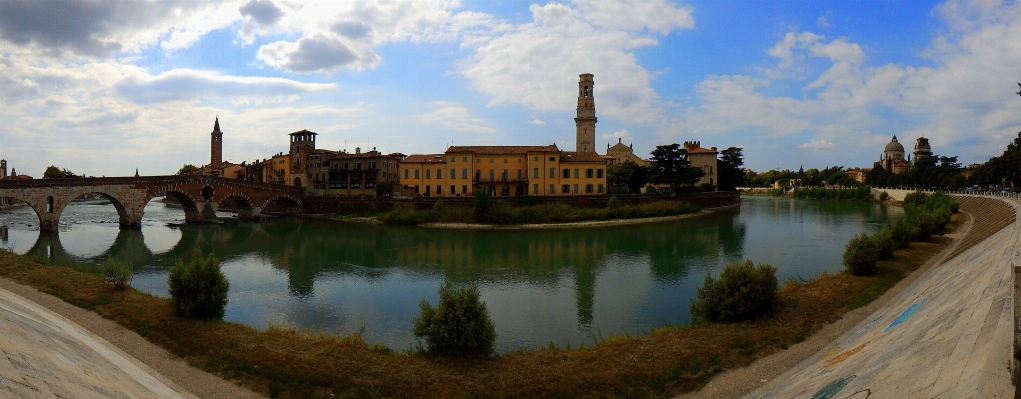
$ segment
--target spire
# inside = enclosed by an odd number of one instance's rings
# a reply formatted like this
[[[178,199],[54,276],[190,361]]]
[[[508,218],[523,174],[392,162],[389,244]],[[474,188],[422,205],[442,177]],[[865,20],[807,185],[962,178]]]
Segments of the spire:
[[[139,177],[139,174],[137,166],[136,168],[135,177]]]
[[[218,117],[216,117],[216,119],[214,123],[214,126],[213,133],[220,132],[220,129],[218,121]]]

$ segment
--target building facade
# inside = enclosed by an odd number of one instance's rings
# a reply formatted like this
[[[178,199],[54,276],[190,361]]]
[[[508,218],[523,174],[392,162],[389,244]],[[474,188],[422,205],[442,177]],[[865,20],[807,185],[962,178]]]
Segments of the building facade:
[[[463,196],[472,196],[477,188],[482,188],[493,196],[522,196],[529,195],[552,196],[579,195],[598,195],[606,193],[606,160],[594,152],[577,152],[561,151],[556,144],[545,146],[450,146],[444,154],[424,154],[408,156],[400,165],[400,183],[415,195],[444,197]]]
[[[905,159],[905,150],[903,146],[897,139],[895,134],[890,142],[885,146],[883,154],[881,156],[880,161],[876,163],[874,167],[881,167],[895,174],[907,172],[910,168],[910,158]]]
[[[608,142],[607,147],[606,155],[603,156],[607,163],[613,165],[622,164],[628,161],[632,162],[639,166],[648,166],[652,163],[650,160],[641,158],[634,154],[633,149],[633,145],[624,145],[619,138],[617,143],[611,147]]]
[[[360,195],[375,196],[380,183],[399,184],[399,179],[397,175],[401,161],[399,154],[393,154],[385,155],[375,149],[364,153],[357,147],[354,153],[322,151],[315,154],[309,159],[310,169],[310,179],[313,188],[308,191],[310,195],[346,196],[356,196]]]
[[[693,168],[699,168],[703,170],[704,176],[700,179],[696,185],[707,184],[717,186],[719,181],[718,177],[719,171],[718,152],[716,147],[712,147],[708,149],[700,147],[700,141],[687,141],[682,145],[687,154],[687,159]]]

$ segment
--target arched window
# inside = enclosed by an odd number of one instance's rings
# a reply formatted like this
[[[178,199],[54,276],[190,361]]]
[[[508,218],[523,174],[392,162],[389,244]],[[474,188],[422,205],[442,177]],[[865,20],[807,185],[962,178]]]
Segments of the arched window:
[[[583,95],[585,98],[589,97],[589,88],[588,86],[584,86]]]

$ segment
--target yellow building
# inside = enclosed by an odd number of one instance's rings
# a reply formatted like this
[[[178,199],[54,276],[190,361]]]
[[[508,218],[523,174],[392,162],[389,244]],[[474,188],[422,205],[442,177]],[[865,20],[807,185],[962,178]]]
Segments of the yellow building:
[[[269,168],[265,169],[267,174],[264,181],[267,182],[281,184],[286,184],[290,179],[290,154],[279,153],[271,158]]]
[[[696,185],[708,184],[716,186],[719,182],[718,175],[718,152],[716,147],[712,147],[708,149],[700,147],[700,141],[685,141],[683,147],[687,153],[688,160],[693,168],[701,168],[705,174]]]
[[[410,155],[400,163],[400,183],[417,195],[449,197],[473,195],[475,187],[482,187],[494,196],[547,195],[551,196],[576,195],[598,195],[606,193],[606,161],[594,152],[574,152],[562,151],[555,144],[546,146],[451,146],[444,154],[428,154]]]

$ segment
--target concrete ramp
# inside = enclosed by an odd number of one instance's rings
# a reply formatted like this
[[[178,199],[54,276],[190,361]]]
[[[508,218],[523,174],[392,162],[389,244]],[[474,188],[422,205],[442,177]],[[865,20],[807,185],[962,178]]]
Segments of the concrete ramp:
[[[1011,257],[1021,246],[1021,226],[1016,217],[1021,205],[1009,200],[961,196],[962,210],[973,215],[974,222],[965,239],[958,243],[941,265],[932,268],[894,298],[843,336],[779,377],[748,394],[747,398],[801,398],[824,399],[906,398],[1012,398],[1014,394],[1010,371],[1014,329],[1013,310],[1014,282]]]

